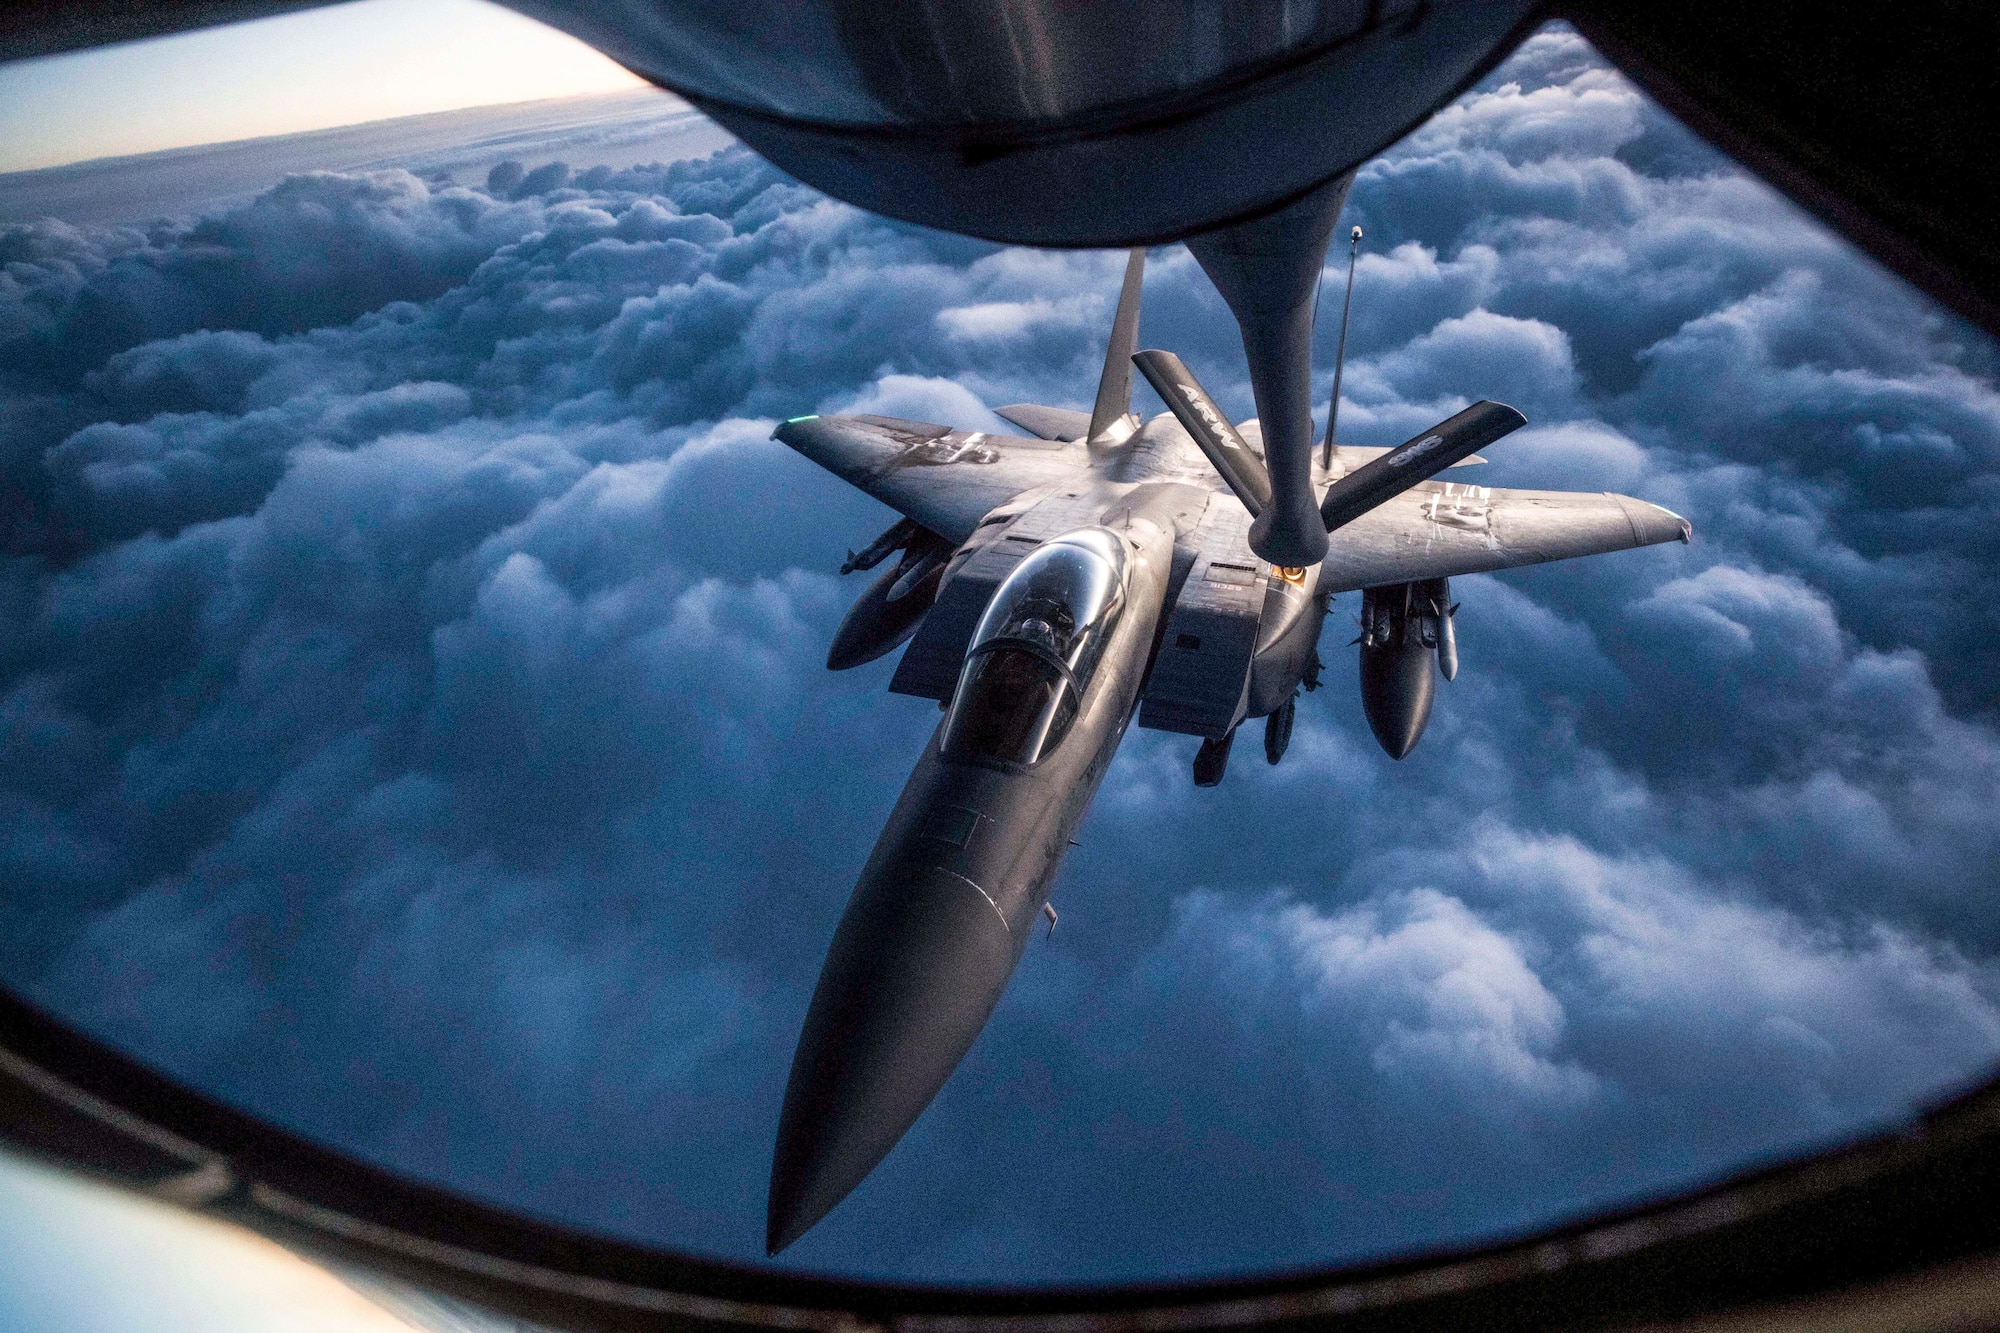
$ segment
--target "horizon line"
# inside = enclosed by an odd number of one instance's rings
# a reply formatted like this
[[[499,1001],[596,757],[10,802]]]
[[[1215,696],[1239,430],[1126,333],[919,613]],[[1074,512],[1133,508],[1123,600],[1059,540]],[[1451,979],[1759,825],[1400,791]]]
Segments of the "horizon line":
[[[196,142],[139,152],[80,158],[65,162],[0,172],[0,182],[49,173],[96,167],[114,167],[149,158],[341,133],[378,125],[459,115],[464,113],[647,94],[671,99],[689,112],[699,111],[682,96],[663,86],[647,83],[639,86],[488,103],[477,103],[455,108],[417,112],[266,135]]]

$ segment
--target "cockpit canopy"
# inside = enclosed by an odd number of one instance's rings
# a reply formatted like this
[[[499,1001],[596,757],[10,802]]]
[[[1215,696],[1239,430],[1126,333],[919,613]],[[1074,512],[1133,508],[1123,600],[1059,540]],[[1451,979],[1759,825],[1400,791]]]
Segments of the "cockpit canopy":
[[[947,758],[990,760],[1027,766],[1053,752],[1072,726],[1124,604],[1125,546],[1117,535],[1103,528],[1085,528],[1051,540],[1023,558],[995,593],[973,634],[944,732],[943,751]]]

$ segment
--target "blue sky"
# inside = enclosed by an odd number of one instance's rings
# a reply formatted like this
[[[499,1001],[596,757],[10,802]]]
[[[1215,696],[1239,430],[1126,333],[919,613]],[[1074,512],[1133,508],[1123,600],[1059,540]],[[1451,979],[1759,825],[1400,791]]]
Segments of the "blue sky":
[[[0,481],[10,496],[0,577],[0,976],[149,1060],[282,1122],[427,1179],[578,1224],[730,1258],[753,1258],[785,1065],[833,922],[937,712],[884,691],[892,662],[835,677],[820,663],[854,586],[831,571],[893,516],[766,438],[779,417],[848,409],[999,428],[984,404],[1090,401],[1123,256],[1009,250],[888,223],[822,198],[739,150],[662,169],[555,166],[466,188],[397,174],[296,176],[226,214],[134,231],[36,223],[0,229]],[[1480,396],[1515,403],[1532,425],[1493,449],[1483,483],[1630,492],[1689,516],[1696,542],[1456,583],[1462,670],[1410,760],[1387,761],[1362,721],[1341,602],[1284,766],[1243,755],[1219,790],[1190,786],[1191,739],[1133,732],[1055,889],[1063,930],[1032,948],[991,1026],[936,1104],[869,1182],[784,1258],[798,1268],[935,1280],[1028,1281],[1187,1276],[1345,1259],[1506,1232],[1855,1133],[1989,1068],[2000,1045],[1999,931],[1987,904],[2000,766],[1993,716],[1996,350],[1695,141],[1567,32],[1551,30],[1359,177],[1345,219],[1364,225],[1342,437],[1390,445]],[[1165,247],[1149,268],[1143,342],[1178,350],[1230,410],[1251,410],[1233,323],[1184,250]]]
[[[484,0],[355,0],[313,11],[78,53],[0,65],[0,173],[99,158],[362,123],[389,117],[646,86],[642,81],[582,42]]]

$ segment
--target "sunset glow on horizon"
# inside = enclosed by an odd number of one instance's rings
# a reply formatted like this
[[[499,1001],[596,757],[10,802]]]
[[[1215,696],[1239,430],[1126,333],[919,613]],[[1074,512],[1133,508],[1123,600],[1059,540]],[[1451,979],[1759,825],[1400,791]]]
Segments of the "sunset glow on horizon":
[[[578,40],[484,0],[356,0],[347,4],[101,49],[0,65],[0,172],[21,171],[101,158],[358,124],[389,118],[487,105],[641,88],[645,82]]]

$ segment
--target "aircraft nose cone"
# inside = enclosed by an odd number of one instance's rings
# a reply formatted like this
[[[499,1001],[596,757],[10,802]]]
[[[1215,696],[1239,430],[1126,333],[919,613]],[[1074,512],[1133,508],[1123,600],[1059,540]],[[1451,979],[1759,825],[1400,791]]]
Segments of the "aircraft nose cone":
[[[850,1193],[883,1158],[932,1100],[979,1033],[1003,990],[1016,958],[1008,927],[988,896],[972,882],[935,866],[907,867],[864,876],[846,910],[821,973],[792,1063],[774,1153],[767,1217],[767,1253],[775,1254],[796,1240]]]

